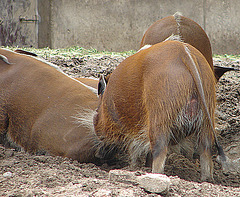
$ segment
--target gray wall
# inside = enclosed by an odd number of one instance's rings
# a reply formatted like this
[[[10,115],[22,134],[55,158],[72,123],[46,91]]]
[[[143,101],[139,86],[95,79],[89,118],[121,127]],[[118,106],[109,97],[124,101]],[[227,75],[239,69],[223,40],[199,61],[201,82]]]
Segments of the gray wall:
[[[240,10],[239,12],[240,6],[240,0],[206,0],[205,13],[206,26],[205,30],[210,38],[211,43],[213,47],[213,52],[216,54],[240,54]]]
[[[191,18],[202,26],[209,36],[213,49],[213,53],[222,54],[240,54],[240,41],[239,37],[240,31],[240,1],[238,0],[70,0],[20,0],[16,1],[10,0],[1,0],[0,7],[0,19],[4,19],[5,15],[10,13],[5,10],[14,7],[14,9],[19,11],[7,18],[9,22],[15,21],[15,26],[22,29],[16,32],[17,42],[8,44],[23,46],[30,46],[30,45],[42,47],[61,48],[76,45],[86,48],[95,48],[99,50],[117,51],[134,50],[138,49],[142,37],[147,28],[155,21],[166,16],[172,15],[177,11],[182,12],[184,16]],[[40,23],[20,23],[18,20],[20,13],[20,7],[24,6],[23,12],[25,10],[31,19],[30,8],[26,8],[27,4],[23,2],[28,2],[29,6],[33,8],[33,13],[38,11],[41,19]],[[34,28],[37,24],[37,35],[32,34],[29,29]],[[7,26],[7,22],[4,20],[4,25],[0,23],[0,30]],[[34,11],[34,2],[37,2],[37,11]],[[7,44],[0,40],[0,45]],[[20,37],[24,37],[21,42]],[[37,41],[33,40],[36,36]],[[5,34],[5,42],[7,37]]]
[[[181,11],[184,15],[192,18],[202,25],[203,25],[203,2],[198,0],[166,0],[118,0],[72,0],[71,5],[69,0],[53,0],[55,3],[52,11],[52,15],[54,23],[53,28],[54,36],[52,37],[54,45],[54,48],[73,45],[79,45],[88,48],[93,47],[99,50],[120,51],[135,49],[138,49],[142,37],[145,31],[152,23],[161,18],[173,14],[177,11]]]
[[[29,46],[38,47],[38,40],[37,36],[38,32],[38,26],[37,21],[33,21],[37,19],[37,0],[0,0],[0,46]],[[20,21],[21,18],[25,20]]]

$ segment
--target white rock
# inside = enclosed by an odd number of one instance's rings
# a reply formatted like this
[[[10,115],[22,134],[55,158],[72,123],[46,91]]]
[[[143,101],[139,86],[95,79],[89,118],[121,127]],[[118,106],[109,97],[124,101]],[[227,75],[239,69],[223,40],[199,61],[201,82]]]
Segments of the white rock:
[[[111,195],[112,193],[112,191],[104,189],[102,189],[98,190],[97,192],[95,192],[93,196],[96,197],[104,197],[102,196],[107,197],[113,196]]]
[[[14,175],[10,172],[5,172],[3,175],[3,177],[8,178],[10,178]]]
[[[123,189],[125,190],[122,189],[120,190],[119,191],[119,192],[117,196],[124,197],[132,197],[136,196],[134,193],[134,191],[130,189]]]
[[[170,183],[170,178],[165,175],[161,174],[155,174],[149,173],[149,174],[138,176],[137,179],[138,182],[140,187],[141,187],[147,191],[153,193],[167,193],[169,191]]]

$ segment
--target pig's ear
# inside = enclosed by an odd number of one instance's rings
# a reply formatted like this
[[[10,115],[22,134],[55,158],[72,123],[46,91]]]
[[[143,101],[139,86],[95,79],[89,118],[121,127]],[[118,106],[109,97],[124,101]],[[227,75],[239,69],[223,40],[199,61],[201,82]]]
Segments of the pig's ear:
[[[98,86],[98,95],[103,95],[104,92],[106,88],[107,83],[106,85],[106,80],[103,74],[101,75],[100,76]]]

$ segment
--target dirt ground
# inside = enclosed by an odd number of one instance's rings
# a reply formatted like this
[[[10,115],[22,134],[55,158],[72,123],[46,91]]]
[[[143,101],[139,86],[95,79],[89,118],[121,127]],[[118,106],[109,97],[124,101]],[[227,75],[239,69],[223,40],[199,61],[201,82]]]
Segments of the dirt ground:
[[[31,155],[21,150],[7,148],[0,145],[0,196],[104,196],[160,196],[157,194],[148,193],[138,186],[124,183],[112,182],[108,180],[108,174],[109,170],[119,168],[127,170],[134,170],[138,173],[150,172],[150,168],[135,169],[131,169],[127,166],[121,167],[121,165],[109,166],[106,163],[101,166],[97,166],[93,164],[82,164],[67,158],[45,155]],[[231,172],[223,171],[219,163],[216,162],[216,156],[213,156],[214,164],[214,183],[200,183],[200,165],[198,159],[188,159],[183,156],[173,153],[168,156],[165,168],[165,173],[169,176],[172,181],[169,192],[166,196],[240,196],[240,172]],[[217,99],[218,103],[216,113],[216,129],[219,134],[219,139],[224,148],[227,156],[231,159],[237,161],[240,157],[240,72],[227,72],[220,80],[217,86]],[[116,67],[124,58],[118,57],[102,56],[104,57],[91,57],[73,58],[68,60],[55,57],[48,60],[56,64],[66,73],[74,77],[98,77],[100,73],[106,74]],[[218,65],[240,68],[240,64],[238,60],[221,59],[215,59],[213,64]]]

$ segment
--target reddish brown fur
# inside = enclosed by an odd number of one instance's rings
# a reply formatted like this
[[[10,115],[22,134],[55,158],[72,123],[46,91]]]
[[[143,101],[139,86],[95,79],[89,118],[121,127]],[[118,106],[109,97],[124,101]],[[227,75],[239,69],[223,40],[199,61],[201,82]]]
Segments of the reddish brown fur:
[[[194,134],[199,136],[199,143],[201,154],[202,180],[212,178],[212,163],[210,150],[214,137],[210,122],[203,105],[197,83],[202,83],[205,96],[205,100],[210,116],[211,121],[214,125],[215,93],[215,79],[212,71],[208,63],[204,57],[200,52],[190,45],[176,41],[166,41],[157,44],[147,49],[141,51],[123,61],[113,72],[110,77],[106,88],[102,96],[97,115],[95,117],[94,123],[96,132],[100,138],[107,144],[113,144],[127,149],[133,164],[137,162],[137,157],[148,153],[149,149],[149,141],[151,151],[153,155],[153,172],[163,172],[164,164],[169,144],[177,143],[189,135]],[[188,116],[188,122],[193,125],[194,130],[183,130],[186,125],[182,118]],[[193,71],[195,66],[199,71],[201,80],[197,79]],[[199,117],[196,121],[193,119]],[[186,50],[187,47],[189,54]]]
[[[93,130],[93,126],[91,114],[95,111],[98,101],[96,94],[75,80],[67,76],[45,63],[29,56],[15,53],[4,49],[0,49],[0,54],[6,57],[11,64],[10,65],[0,60],[0,118],[0,134],[7,132],[14,142],[18,143],[26,150],[30,152],[35,152],[39,150],[43,150],[47,151],[51,154],[67,157],[83,162],[96,162],[94,147],[96,145],[94,141],[95,136]]]
[[[204,56],[208,62],[212,69],[213,69],[212,51],[210,42],[208,37],[204,30],[197,23],[192,20],[177,13],[176,12],[175,16],[176,17],[172,16],[165,17],[157,21],[150,26],[145,33],[141,41],[141,43],[140,48],[148,44],[153,45],[163,41],[173,34],[175,35],[179,35],[181,37],[182,41],[189,44],[193,46],[201,52]]]
[[[83,83],[96,89],[98,88],[98,80],[97,79],[95,80],[96,79],[86,78],[74,78],[77,80]]]

